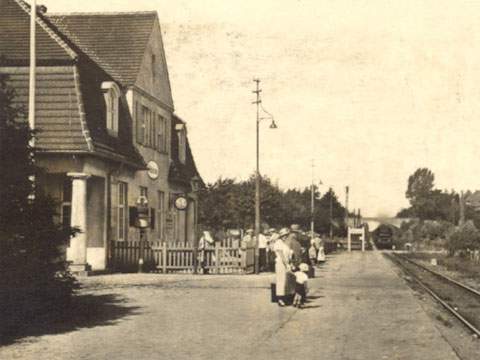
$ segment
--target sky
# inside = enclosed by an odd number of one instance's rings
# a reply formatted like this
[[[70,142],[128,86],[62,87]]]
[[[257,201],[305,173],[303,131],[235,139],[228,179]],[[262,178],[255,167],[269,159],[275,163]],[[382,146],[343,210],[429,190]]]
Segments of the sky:
[[[255,171],[255,137],[256,115],[253,78],[261,78],[263,105],[274,117],[279,129],[271,130],[267,119],[260,123],[260,170],[283,188],[304,188],[312,182],[312,162],[314,183],[322,182],[321,193],[332,186],[343,203],[346,185],[350,187],[349,208],[361,208],[363,214],[369,216],[391,216],[408,204],[405,195],[408,178],[418,167],[428,167],[434,172],[438,189],[480,189],[480,161],[480,31],[480,1],[408,0],[397,1],[381,0],[346,1],[340,0],[135,0],[36,0],[48,7],[49,12],[88,11],[158,11],[163,34],[176,113],[187,121],[189,138],[199,170],[205,181],[212,182],[219,177],[246,178]]]

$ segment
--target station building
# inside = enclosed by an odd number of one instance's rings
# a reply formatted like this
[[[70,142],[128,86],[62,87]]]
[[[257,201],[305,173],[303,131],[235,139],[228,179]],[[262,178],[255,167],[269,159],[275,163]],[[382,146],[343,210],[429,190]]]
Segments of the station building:
[[[112,241],[139,241],[139,230],[135,225],[137,200],[147,198],[149,223],[145,238],[149,241],[188,242],[194,241],[195,212],[197,197],[194,184],[202,183],[188,142],[186,123],[175,115],[159,20],[157,12],[52,14],[37,11],[36,42],[37,55],[35,128],[36,132],[37,164],[46,170],[46,174],[37,179],[38,184],[58,201],[58,221],[78,227],[82,230],[71,241],[66,253],[74,271],[103,270],[109,266],[109,248]],[[22,0],[0,0],[0,73],[7,75],[9,84],[16,92],[15,102],[27,109],[28,101],[29,73],[30,6]],[[178,198],[186,199],[184,210],[174,205]]]

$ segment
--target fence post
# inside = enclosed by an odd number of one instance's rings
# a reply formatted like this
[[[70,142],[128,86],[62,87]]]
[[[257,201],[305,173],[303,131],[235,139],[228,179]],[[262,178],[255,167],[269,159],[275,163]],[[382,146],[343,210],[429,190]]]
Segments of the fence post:
[[[247,250],[245,249],[240,248],[239,251],[240,251],[241,259],[241,267],[244,273],[247,269],[246,268],[247,260],[246,262],[247,254]]]
[[[162,271],[165,275],[167,272],[167,243],[165,240],[162,245]]]

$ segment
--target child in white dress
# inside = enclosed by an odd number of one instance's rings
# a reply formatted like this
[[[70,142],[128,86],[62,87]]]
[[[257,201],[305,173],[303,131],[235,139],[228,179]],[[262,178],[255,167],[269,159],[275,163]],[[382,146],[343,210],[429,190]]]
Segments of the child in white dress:
[[[308,277],[307,272],[308,274],[309,267],[307,264],[303,263],[299,265],[299,270],[294,273],[296,279],[295,290],[295,294],[293,304],[294,307],[302,308],[304,304],[306,299],[306,295],[308,291],[307,287]]]

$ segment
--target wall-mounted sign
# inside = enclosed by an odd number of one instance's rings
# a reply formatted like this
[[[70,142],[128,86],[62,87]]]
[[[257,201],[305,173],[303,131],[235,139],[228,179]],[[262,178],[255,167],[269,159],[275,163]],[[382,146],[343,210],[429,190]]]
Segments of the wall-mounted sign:
[[[159,169],[158,164],[154,161],[149,161],[147,164],[147,173],[149,177],[153,180],[156,180],[159,176]]]
[[[178,210],[186,210],[188,206],[188,201],[186,197],[181,195],[182,196],[178,196],[175,200],[175,208]]]

